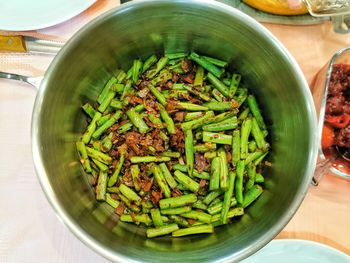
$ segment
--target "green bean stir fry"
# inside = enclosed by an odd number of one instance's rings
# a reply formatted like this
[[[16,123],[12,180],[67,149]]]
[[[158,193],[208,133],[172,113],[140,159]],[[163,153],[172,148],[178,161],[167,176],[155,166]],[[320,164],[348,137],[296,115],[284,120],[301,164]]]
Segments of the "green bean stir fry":
[[[106,84],[95,103],[86,103],[82,107],[88,118],[88,127],[76,144],[82,166],[86,172],[92,175],[97,200],[107,202],[119,216],[120,221],[146,225],[147,238],[170,234],[174,237],[204,233],[213,233],[214,227],[229,223],[244,213],[244,209],[254,202],[263,192],[264,177],[262,173],[265,166],[271,164],[264,159],[268,153],[270,146],[266,139],[268,132],[256,99],[242,83],[240,74],[229,72],[227,62],[212,57],[202,56],[193,52],[189,54],[181,53],[166,54],[159,58],[154,54],[144,61],[136,58],[128,71],[119,70]]]

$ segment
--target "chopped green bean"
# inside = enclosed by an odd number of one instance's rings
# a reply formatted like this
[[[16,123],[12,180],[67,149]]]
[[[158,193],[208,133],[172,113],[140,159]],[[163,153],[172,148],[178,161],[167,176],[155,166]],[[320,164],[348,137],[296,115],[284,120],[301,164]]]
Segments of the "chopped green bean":
[[[181,156],[180,152],[176,152],[166,151],[164,153],[163,151],[160,155],[165,157],[176,158],[180,158]]]
[[[227,224],[228,222],[228,215],[229,209],[231,206],[231,200],[234,190],[234,188],[236,173],[231,171],[230,173],[229,171],[228,181],[229,181],[227,190],[226,191],[224,195],[224,199],[222,205],[221,216],[221,220],[223,224]]]
[[[205,151],[204,156],[206,159],[210,159],[210,160],[216,157],[217,157],[217,152],[215,151],[209,151],[211,152],[206,152]]]
[[[141,73],[142,67],[143,64],[141,60],[137,59],[138,60],[134,60],[133,64],[132,77],[133,83],[136,83],[138,81],[140,73]]]
[[[94,164],[96,164],[96,165],[100,171],[104,172],[108,170],[108,166],[105,164],[96,159],[92,158],[91,158]]]
[[[87,153],[85,144],[81,141],[77,141],[79,142],[76,142],[76,147],[80,157],[80,161],[83,167],[86,172],[90,173],[92,170],[89,159],[88,160],[88,155]]]
[[[164,209],[171,208],[180,207],[193,204],[193,203],[197,201],[197,195],[193,194],[186,194],[188,195],[183,195],[181,196],[168,198],[162,199],[159,201],[159,205],[160,209]]]
[[[208,173],[204,171],[200,173],[196,170],[194,168],[193,172],[193,176],[201,179],[209,180],[210,176],[209,173]],[[186,173],[188,170],[186,165],[176,164],[174,166],[173,164],[173,169],[176,170],[178,170],[182,172]]]
[[[263,159],[265,158],[268,153],[267,151],[266,153],[262,154],[262,155],[255,159],[254,158],[254,163],[256,166],[260,164]]]
[[[177,215],[189,212],[192,210],[191,206],[185,206],[181,207],[171,208],[166,209],[162,209],[160,212],[165,215]]]
[[[205,125],[202,127],[204,131],[209,131],[214,132],[221,131],[232,130],[238,127],[237,117],[232,117],[221,122],[209,124]]]
[[[213,89],[212,92],[213,97],[217,100],[217,101],[222,102],[225,100],[225,96],[223,95],[222,94],[218,89]]]
[[[250,109],[249,108],[245,108],[240,114],[238,118],[239,121],[241,122],[247,118],[249,113],[250,113]]]
[[[108,178],[108,174],[105,172],[100,172],[98,178],[98,180],[96,188],[96,200],[100,200],[99,201],[107,199],[106,198],[106,191]]]
[[[217,115],[208,119],[206,123],[207,124],[211,124],[221,122],[235,116],[234,112],[230,111],[229,112],[225,112]]]
[[[259,108],[255,98],[255,96],[251,95],[250,94],[247,98],[247,100],[250,110],[255,118],[260,129],[265,130],[266,128],[266,126]]]
[[[222,76],[223,72],[223,71],[216,66],[211,63],[208,61],[204,59],[197,54],[193,52],[192,52],[188,58],[194,61],[205,69],[210,72],[214,75],[219,78]]]
[[[166,181],[172,190],[173,189],[177,186],[177,183],[174,178],[171,174],[168,168],[165,163],[161,163],[160,165],[159,163],[159,167],[163,174]]]
[[[108,92],[105,97],[101,102],[100,107],[99,105],[98,109],[102,114],[105,111],[115,96],[116,94],[116,92],[111,90],[109,91]]]
[[[210,81],[212,85],[216,87],[222,94],[223,95],[227,98],[231,97],[230,96],[228,87],[227,87],[217,78],[212,74],[209,72],[207,75],[208,80]]]
[[[187,130],[192,130],[196,129],[200,127],[210,118],[214,116],[214,113],[211,111],[207,111],[204,116],[193,120],[191,121],[185,122],[181,124],[181,128],[186,131]]]
[[[261,186],[259,185],[255,185],[245,193],[244,198],[242,205],[243,208],[245,208],[251,204],[253,202],[262,194],[263,190]]]
[[[137,213],[140,212],[140,208],[139,206],[135,204],[122,194],[121,193],[117,193],[121,201],[132,211]]]
[[[248,154],[245,160],[245,164],[248,164],[252,162],[256,162],[254,161],[257,160],[261,157],[266,155],[266,153],[262,152],[257,150],[257,151]],[[253,163],[256,165],[258,164]]]
[[[141,199],[132,189],[125,185],[124,184],[120,184],[119,188],[118,188],[121,193],[128,199],[131,201],[133,201],[136,205],[140,205],[141,203]]]
[[[130,130],[133,126],[134,125],[130,122],[128,122],[124,124],[117,129],[117,133],[120,134],[122,134]]]
[[[250,141],[248,144],[248,149],[249,153],[252,153],[256,151],[257,149],[257,145],[255,141]]]
[[[177,105],[177,108],[186,110],[191,111],[207,111],[208,109],[208,107],[203,106],[191,103],[183,102],[177,102],[176,107]]]
[[[209,224],[205,224],[205,225],[194,226],[177,230],[172,232],[172,236],[175,237],[179,237],[189,235],[207,233],[213,233],[214,231],[213,226]]]
[[[120,216],[120,220],[123,222],[132,222],[138,225],[138,224],[143,223],[146,225],[150,225],[152,224],[152,220],[149,216],[148,214],[137,214],[132,216],[127,214],[123,214]]]
[[[172,160],[168,157],[156,156],[131,156],[130,159],[131,163],[143,163],[160,162],[166,162]]]
[[[188,85],[184,85],[185,90],[186,90],[190,93],[201,99],[205,101],[210,101],[211,99],[211,97],[207,94],[198,90],[197,89],[193,87]]]
[[[96,112],[96,110],[88,103],[87,103],[82,106],[82,107],[85,113],[92,119],[94,116]]]
[[[166,105],[166,99],[162,93],[158,91],[158,89],[151,85],[148,86],[148,87],[154,96],[157,98],[158,102],[164,106]]]
[[[206,142],[211,142],[219,144],[224,144],[231,145],[232,143],[232,137],[233,136],[220,133],[216,133],[204,131],[203,134],[203,141]]]
[[[241,153],[240,144],[240,130],[234,130],[232,136],[232,165],[235,167],[240,159],[240,151]]]
[[[207,205],[202,202],[201,200],[197,200],[192,206],[194,208],[198,209],[205,210],[207,209]]]
[[[175,178],[179,183],[183,184],[187,188],[193,192],[198,192],[200,185],[195,181],[188,176],[182,173],[181,171],[177,170],[174,173]]]
[[[253,118],[252,121],[252,127],[251,132],[259,149],[261,149],[264,151],[266,151],[267,150],[269,146],[267,142],[266,142],[263,134],[257,122],[256,118]]]
[[[105,200],[108,204],[114,208],[117,208],[119,206],[120,202],[117,200],[113,199],[109,193],[106,193],[105,196]]]
[[[209,110],[218,111],[229,111],[234,109],[237,108],[238,105],[236,101],[229,101],[223,102],[215,101],[211,101],[203,104],[203,106],[207,107]]]
[[[141,117],[139,113],[136,112],[134,108],[130,108],[126,113],[128,117],[135,127],[137,127],[140,132],[141,133],[145,133],[149,131],[149,128],[145,122]]]
[[[209,187],[210,191],[219,189],[220,183],[221,165],[221,159],[220,157],[216,157],[212,159],[211,166],[211,174]]]
[[[122,109],[123,107],[122,102],[118,100],[114,99],[113,99],[110,104],[110,108],[111,107],[115,109]]]
[[[176,53],[167,53],[164,55],[170,59],[168,60],[181,59],[187,56],[188,54],[184,52],[180,52]]]
[[[224,61],[211,57],[206,56],[202,56],[202,58],[215,65],[221,67],[225,67],[229,64],[225,61]]]
[[[255,183],[264,183],[265,180],[261,173],[256,173],[255,178]]]
[[[108,182],[108,186],[110,187],[114,185],[117,181],[119,175],[122,167],[124,163],[126,154],[126,152],[127,151],[123,150],[117,165],[114,172],[110,178]]]
[[[155,68],[148,71],[146,75],[146,76],[148,79],[152,78],[160,72],[165,66],[169,60],[169,58],[167,57],[163,57],[159,59],[157,63]]]
[[[215,143],[207,142],[208,143],[200,144],[196,144],[194,148],[195,152],[199,152],[203,153],[208,152],[213,150],[217,150],[215,149],[217,148]]]
[[[214,190],[216,191],[211,191],[208,195],[207,194],[203,200],[203,204],[204,203],[207,205],[211,204],[212,201],[222,194],[222,191],[220,190]]]
[[[250,165],[247,165],[247,170],[248,180],[245,185],[245,190],[249,190],[250,189],[254,186],[256,173],[256,166],[252,164],[248,164]]]
[[[106,136],[105,137],[101,142],[102,144],[102,151],[106,153],[106,152],[110,151],[113,145],[112,142],[113,134],[112,132],[110,133]]]
[[[156,228],[149,228],[146,230],[147,234],[147,237],[150,238],[156,237],[169,234],[175,232],[179,229],[178,225],[176,224],[170,224],[168,225],[164,225],[160,227]]]
[[[244,209],[241,207],[236,207],[238,208],[233,208],[229,210],[228,214],[228,218],[230,218],[243,215],[244,213]],[[221,216],[220,214],[216,214],[212,216],[211,223],[213,223],[213,225],[216,221],[217,222],[221,220]],[[222,224],[216,224],[218,225],[214,225],[217,226]]]
[[[207,208],[207,212],[212,215],[215,215],[221,212],[223,207],[223,201],[222,203],[221,201]],[[235,197],[231,197],[230,202],[230,207],[236,206],[237,205],[237,201]]]
[[[92,120],[87,128],[86,132],[83,134],[82,141],[86,144],[88,144],[89,143],[93,133],[95,132],[96,128],[96,122],[101,118],[102,114],[100,112],[96,112]]]
[[[162,105],[158,104],[159,112],[161,117],[165,123],[167,129],[170,134],[175,134],[176,130],[175,125],[172,119],[165,109]]]
[[[240,83],[241,77],[241,75],[239,74],[234,74],[233,73],[232,78],[229,90],[230,98],[232,98],[235,94]]]
[[[109,164],[112,162],[112,158],[108,155],[99,151],[93,149],[89,147],[86,147],[86,149],[88,156],[101,162],[108,165]]]
[[[121,111],[117,111],[114,115],[96,130],[92,135],[93,138],[96,139],[97,139],[109,128],[122,116],[122,112]]]
[[[130,172],[133,180],[133,184],[136,191],[140,191],[139,179],[140,169],[138,165],[136,164],[130,166]]]
[[[100,105],[105,99],[105,98],[110,90],[111,86],[115,83],[117,82],[116,78],[112,77],[106,84],[103,89],[99,96],[98,96],[97,101]]]
[[[171,197],[171,192],[166,181],[164,176],[159,166],[155,164],[152,164],[151,168],[150,168],[156,180],[158,185],[164,194],[164,196],[168,198]]]
[[[245,159],[247,157],[248,153],[248,142],[249,136],[251,132],[252,126],[252,119],[248,117],[248,118],[243,121],[241,129],[241,139],[240,143],[241,155],[241,159]]]
[[[220,184],[220,189],[225,190],[227,189],[228,185],[228,174],[227,155],[225,150],[222,146],[218,151],[218,157],[220,161],[220,180],[219,178]]]
[[[211,215],[204,212],[196,211],[192,210],[192,211],[185,213],[181,214],[182,217],[194,219],[198,220],[205,223],[210,223],[211,221]]]
[[[236,92],[236,96],[234,96],[235,101],[238,103],[238,107],[239,107],[244,103],[247,98],[248,94],[248,90],[245,88],[238,88]]]
[[[193,175],[194,163],[194,154],[193,139],[193,135],[192,130],[186,130],[185,133],[185,151],[187,170],[190,177],[194,176]]]
[[[188,227],[189,225],[188,221],[184,218],[180,216],[176,215],[169,215],[170,219],[172,220],[177,224],[183,227]]]
[[[122,83],[123,81],[126,77],[126,75],[125,71],[121,70],[120,69],[116,75],[116,82],[118,83]]]
[[[243,182],[244,172],[245,166],[244,161],[240,160],[237,164],[236,174],[235,189],[235,196],[237,200],[238,203],[241,204],[243,203]]]
[[[157,58],[156,55],[152,55],[147,59],[146,60],[143,65],[142,70],[141,72],[143,73],[149,69],[153,65],[157,62]]]
[[[191,121],[195,119],[197,119],[203,116],[204,116],[205,112],[198,111],[200,112],[187,112],[185,116],[185,119],[183,120],[187,121]]]
[[[150,211],[152,220],[154,225],[156,226],[154,227],[159,227],[163,226],[163,222],[161,214],[159,209],[151,209]]]
[[[204,78],[204,71],[203,67],[199,66],[197,69],[193,85],[195,86],[193,87],[198,87],[196,86],[202,87]]]

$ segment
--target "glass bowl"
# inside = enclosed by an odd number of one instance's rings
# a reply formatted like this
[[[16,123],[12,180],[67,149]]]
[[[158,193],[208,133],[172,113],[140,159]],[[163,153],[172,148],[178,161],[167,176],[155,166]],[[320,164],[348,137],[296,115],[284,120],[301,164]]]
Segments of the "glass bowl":
[[[311,89],[319,119],[317,132],[320,139],[319,148],[319,154],[320,160],[317,165],[314,178],[314,182],[316,185],[324,174],[329,171],[346,179],[350,179],[350,161],[345,159],[346,148],[335,146],[334,143],[339,140],[338,134],[342,131],[335,126],[340,126],[344,127],[345,123],[340,116],[345,115],[344,110],[344,105],[350,105],[350,93],[346,93],[342,100],[334,100],[335,94],[334,88],[330,87],[335,81],[334,74],[332,78],[332,72],[341,70],[339,65],[349,65],[347,70],[342,70],[348,72],[348,83],[350,83],[350,46],[342,49],[336,52],[331,59],[316,75],[311,85]],[[332,105],[338,108],[338,113],[327,114],[327,99],[330,103],[331,98],[334,101],[330,104],[328,106]],[[335,122],[341,120],[341,124]],[[350,121],[349,123],[346,127],[350,127]],[[344,95],[344,91],[340,94]],[[349,141],[350,139],[350,132],[349,134]]]

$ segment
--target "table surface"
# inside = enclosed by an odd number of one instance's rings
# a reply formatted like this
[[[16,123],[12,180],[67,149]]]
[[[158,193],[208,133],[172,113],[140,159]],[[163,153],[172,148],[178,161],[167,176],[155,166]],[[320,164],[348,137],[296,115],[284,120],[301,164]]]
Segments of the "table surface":
[[[38,258],[42,262],[108,262],[83,244],[72,234],[66,228],[55,215],[44,195],[36,178],[31,154],[30,133],[31,115],[36,93],[35,89],[28,85],[13,81],[0,79],[0,88],[0,195],[0,262],[37,262]],[[276,238],[292,238],[312,240],[331,246],[350,255],[350,182],[329,174],[325,176],[318,187],[310,187],[303,203],[291,221]],[[335,34],[330,23],[308,26],[288,26],[264,24],[287,48],[298,62],[309,84],[317,72],[330,58],[335,51],[350,44],[350,35]],[[91,19],[115,6],[120,5],[119,1],[113,0],[99,0],[90,8],[76,17],[59,25],[37,31],[26,32],[26,34],[61,40],[65,41]],[[43,75],[52,59],[52,56],[21,54],[0,54],[0,71],[4,71],[35,76]]]

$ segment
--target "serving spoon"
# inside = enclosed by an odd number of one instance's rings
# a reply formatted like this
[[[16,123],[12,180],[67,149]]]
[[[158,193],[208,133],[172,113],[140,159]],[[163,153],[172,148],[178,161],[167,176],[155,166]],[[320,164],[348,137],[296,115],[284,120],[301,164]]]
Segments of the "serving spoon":
[[[333,165],[334,161],[339,160],[337,159],[342,158],[347,161],[350,162],[350,153],[349,148],[345,147],[344,147],[335,146],[335,152],[331,157],[317,163],[314,175],[312,179],[312,185],[317,186],[324,175]],[[324,156],[323,152],[322,155]]]

